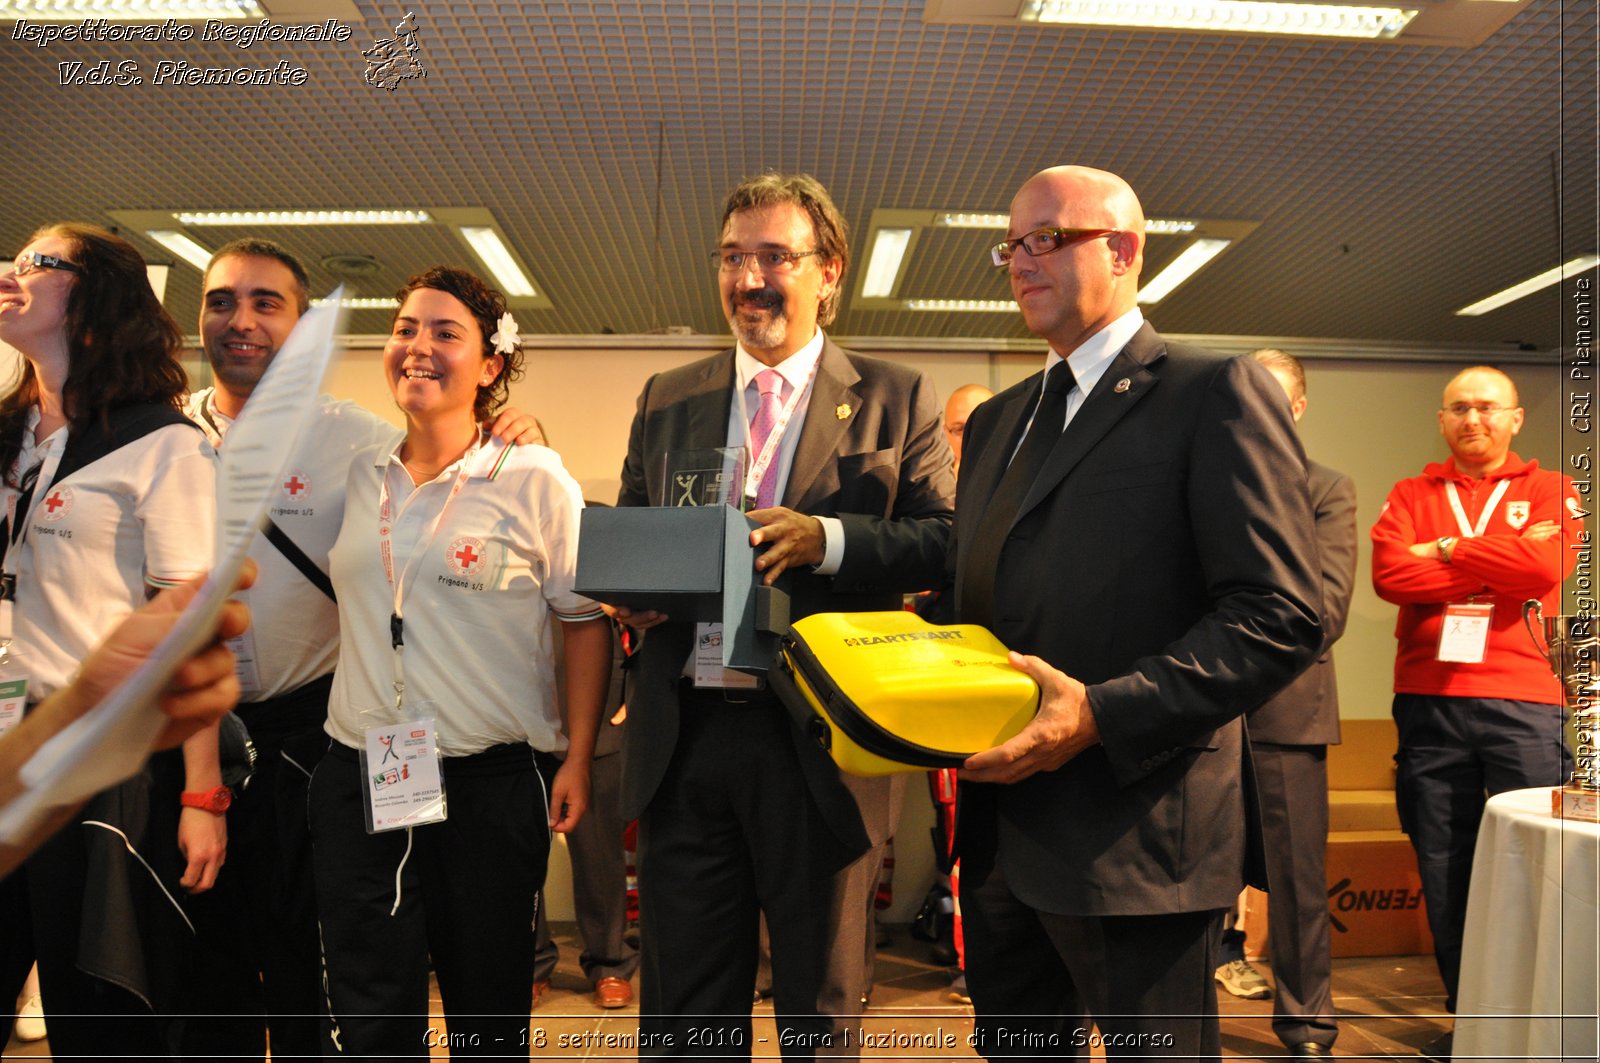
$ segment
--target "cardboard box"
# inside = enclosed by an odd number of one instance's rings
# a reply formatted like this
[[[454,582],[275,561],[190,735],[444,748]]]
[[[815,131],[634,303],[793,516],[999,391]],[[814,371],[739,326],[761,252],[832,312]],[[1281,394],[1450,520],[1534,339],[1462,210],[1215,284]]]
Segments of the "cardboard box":
[[[1328,747],[1327,767],[1330,790],[1393,790],[1395,783],[1394,755],[1398,745],[1397,729],[1391,717],[1368,719],[1341,719],[1341,743]]]
[[[1331,930],[1331,952],[1334,957],[1432,954],[1433,945],[1413,849],[1407,837],[1398,831],[1357,831],[1330,834],[1326,851],[1326,869]]]

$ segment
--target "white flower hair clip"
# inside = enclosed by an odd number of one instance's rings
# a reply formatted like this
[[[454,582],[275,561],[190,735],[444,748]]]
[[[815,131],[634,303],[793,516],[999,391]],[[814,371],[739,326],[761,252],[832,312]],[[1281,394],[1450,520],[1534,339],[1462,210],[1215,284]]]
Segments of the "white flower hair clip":
[[[520,342],[517,323],[513,315],[508,311],[501,316],[497,324],[497,331],[490,337],[495,353],[500,354],[508,354],[513,352]]]

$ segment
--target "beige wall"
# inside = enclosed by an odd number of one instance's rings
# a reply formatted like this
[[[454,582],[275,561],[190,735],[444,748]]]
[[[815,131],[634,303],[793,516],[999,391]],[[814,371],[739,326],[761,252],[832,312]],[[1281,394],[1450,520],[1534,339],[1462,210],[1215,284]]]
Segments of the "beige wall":
[[[1343,716],[1362,718],[1388,715],[1395,610],[1372,593],[1367,534],[1392,483],[1447,455],[1434,418],[1444,382],[1467,363],[1306,359],[1309,406],[1300,428],[1309,455],[1352,476],[1357,484],[1361,558],[1348,630],[1336,653]],[[588,499],[614,502],[636,398],[649,375],[715,351],[714,341],[701,350],[650,349],[644,336],[638,346],[603,349],[533,349],[525,354],[526,376],[512,388],[512,402],[537,415]],[[878,356],[925,368],[942,396],[964,383],[981,382],[999,390],[1039,369],[1042,355],[974,352],[899,353],[878,351]],[[1527,424],[1518,442],[1519,453],[1551,468],[1559,458],[1560,401],[1556,368],[1524,365],[1508,367],[1527,409]],[[399,422],[382,379],[375,348],[349,350],[331,372],[327,387],[337,396],[355,399]]]

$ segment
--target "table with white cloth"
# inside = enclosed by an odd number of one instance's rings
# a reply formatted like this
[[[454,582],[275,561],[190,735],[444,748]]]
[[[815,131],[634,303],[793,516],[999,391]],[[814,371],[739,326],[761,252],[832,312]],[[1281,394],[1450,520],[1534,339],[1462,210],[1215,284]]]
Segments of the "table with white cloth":
[[[1458,996],[1453,1051],[1458,1060],[1596,1060],[1600,1005],[1596,979],[1600,968],[1600,939],[1597,935],[1597,896],[1600,892],[1600,825],[1553,817],[1550,786],[1502,793],[1490,799],[1484,812],[1473,863]]]

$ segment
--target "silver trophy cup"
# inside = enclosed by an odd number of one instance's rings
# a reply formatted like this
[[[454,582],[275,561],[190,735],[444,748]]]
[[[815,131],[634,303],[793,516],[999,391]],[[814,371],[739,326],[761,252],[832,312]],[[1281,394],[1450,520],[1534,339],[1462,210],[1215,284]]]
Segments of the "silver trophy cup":
[[[1567,790],[1600,793],[1600,758],[1597,754],[1596,742],[1600,737],[1600,641],[1593,618],[1575,615],[1543,616],[1540,600],[1530,598],[1523,605],[1523,619],[1530,636],[1562,685],[1566,707],[1573,717],[1575,772],[1566,785]]]

